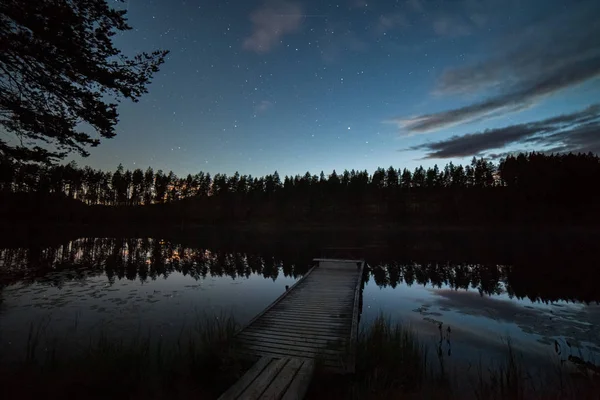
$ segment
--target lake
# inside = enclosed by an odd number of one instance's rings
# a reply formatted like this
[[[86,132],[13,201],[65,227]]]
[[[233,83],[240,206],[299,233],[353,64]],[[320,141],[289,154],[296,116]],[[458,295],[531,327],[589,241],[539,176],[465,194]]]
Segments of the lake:
[[[331,247],[322,244],[332,242],[317,234],[308,236],[284,237],[264,241],[207,239],[203,236],[116,238],[82,237],[78,239],[30,243],[0,248],[0,362],[10,362],[24,358],[30,329],[41,332],[43,349],[60,339],[72,352],[80,349],[98,332],[123,339],[143,334],[175,341],[183,330],[204,318],[224,318],[231,315],[242,325],[274,300],[307,271],[313,258],[329,255],[364,258],[367,263],[362,299],[361,327],[365,328],[379,315],[409,326],[422,337],[423,342],[457,365],[473,365],[481,362],[492,363],[503,359],[508,339],[530,365],[548,365],[553,361],[568,360],[569,354],[597,364],[600,357],[600,304],[598,260],[593,238],[578,239],[557,237],[534,240],[529,237],[511,238],[506,235],[483,238],[479,235],[431,237],[425,234],[407,234],[344,247],[345,241],[339,237]]]

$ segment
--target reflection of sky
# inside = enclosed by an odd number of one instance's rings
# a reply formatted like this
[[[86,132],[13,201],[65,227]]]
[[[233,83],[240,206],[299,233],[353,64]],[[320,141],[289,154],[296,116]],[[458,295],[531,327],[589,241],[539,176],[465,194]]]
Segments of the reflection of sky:
[[[198,280],[174,271],[166,278],[161,277],[142,283],[138,280],[117,280],[111,285],[105,275],[76,281],[66,279],[61,288],[37,283],[32,285],[12,285],[3,289],[3,301],[0,305],[0,352],[5,356],[23,357],[30,323],[45,328],[45,338],[70,339],[74,336],[86,341],[90,335],[101,331],[124,338],[150,334],[154,337],[177,337],[183,327],[191,327],[206,317],[233,315],[239,324],[244,324],[279,296],[295,279],[280,274],[276,280],[252,273],[249,278],[213,277]],[[554,341],[558,339],[564,359],[570,354],[579,356],[578,349],[585,356],[594,355],[600,360],[600,306],[560,302],[548,304],[512,299],[507,295],[481,296],[476,289],[454,290],[446,286],[439,287],[400,284],[396,287],[378,287],[372,279],[364,287],[361,326],[365,327],[380,314],[409,326],[421,335],[426,344],[436,350],[440,337],[439,323],[442,323],[443,352],[455,360],[475,363],[479,360],[502,360],[506,353],[506,341],[509,336],[515,348],[531,361],[546,362],[554,353]],[[568,350],[567,341],[573,346]]]
[[[249,278],[211,277],[198,281],[175,271],[165,279],[161,277],[144,283],[123,279],[110,285],[105,276],[92,278],[85,281],[68,281],[60,288],[40,284],[7,286],[3,291],[4,300],[0,307],[0,351],[3,355],[24,356],[25,342],[30,325],[44,328],[46,339],[80,337],[85,341],[92,334],[102,331],[125,339],[149,334],[153,337],[176,337],[183,327],[191,327],[208,316],[226,316],[233,315],[239,324],[245,323],[283,293],[286,285],[292,285],[296,279],[280,275],[276,281],[253,273]]]
[[[392,320],[407,325],[422,336],[427,344],[437,348],[440,337],[439,323],[442,323],[443,347],[445,355],[451,345],[452,358],[471,362],[476,361],[485,353],[485,358],[500,360],[506,355],[506,339],[529,360],[544,363],[551,357],[555,357],[555,339],[559,344],[563,360],[570,355],[579,355],[579,349],[586,356],[600,357],[600,332],[597,328],[600,324],[600,307],[562,302],[547,304],[509,298],[506,294],[495,296],[481,296],[477,290],[455,290],[445,286],[434,288],[427,286],[399,284],[395,289],[390,287],[380,288],[372,281],[365,285],[361,326],[365,327],[380,314]],[[573,347],[568,349],[567,342]],[[452,329],[448,334],[447,327]]]

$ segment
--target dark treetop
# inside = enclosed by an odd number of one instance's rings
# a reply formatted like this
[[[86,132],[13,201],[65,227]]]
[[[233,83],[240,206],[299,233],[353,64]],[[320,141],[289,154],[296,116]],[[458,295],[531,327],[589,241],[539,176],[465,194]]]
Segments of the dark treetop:
[[[163,62],[167,52],[140,53],[129,59],[112,44],[115,33],[131,29],[124,17],[125,12],[111,8],[105,0],[66,0],[62,1],[40,0],[3,0],[0,4],[0,128],[10,134],[8,141],[0,139],[0,154],[17,160],[49,163],[62,159],[72,150],[87,157],[86,146],[98,146],[100,140],[91,136],[92,130],[105,139],[115,136],[115,127],[118,121],[117,104],[107,99],[128,98],[135,102],[146,90],[152,76]]]

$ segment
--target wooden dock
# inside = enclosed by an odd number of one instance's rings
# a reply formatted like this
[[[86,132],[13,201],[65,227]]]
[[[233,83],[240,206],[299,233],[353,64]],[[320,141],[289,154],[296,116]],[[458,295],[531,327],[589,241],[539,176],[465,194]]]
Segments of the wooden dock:
[[[361,291],[364,260],[314,259],[315,265],[298,281],[236,334],[235,339],[241,351],[248,355],[268,357],[276,359],[289,358],[312,361],[333,372],[352,373],[355,368],[355,348],[361,304]]]
[[[310,360],[303,360],[296,358],[284,358],[276,359],[264,356],[252,366],[250,370],[223,394],[219,398],[219,400],[246,400],[269,399],[292,400],[300,400],[304,398],[314,371],[314,361]]]

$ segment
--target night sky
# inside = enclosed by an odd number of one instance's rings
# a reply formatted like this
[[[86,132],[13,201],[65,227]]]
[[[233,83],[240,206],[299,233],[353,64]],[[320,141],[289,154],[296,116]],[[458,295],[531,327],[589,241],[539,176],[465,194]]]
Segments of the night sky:
[[[312,0],[267,1],[131,0],[115,7],[126,8],[133,30],[118,35],[115,42],[127,54],[160,48],[172,51],[139,104],[122,102],[116,138],[104,141],[87,159],[75,158],[78,164],[113,170],[120,162],[126,167],[171,170],[180,175],[201,171],[263,175],[278,170],[281,175],[349,169],[373,170],[379,166],[410,167],[469,161],[473,155],[497,158],[511,151],[526,150],[600,152],[600,107],[593,105],[600,100],[600,2],[569,0],[424,0],[390,1],[342,0],[335,2]]]

